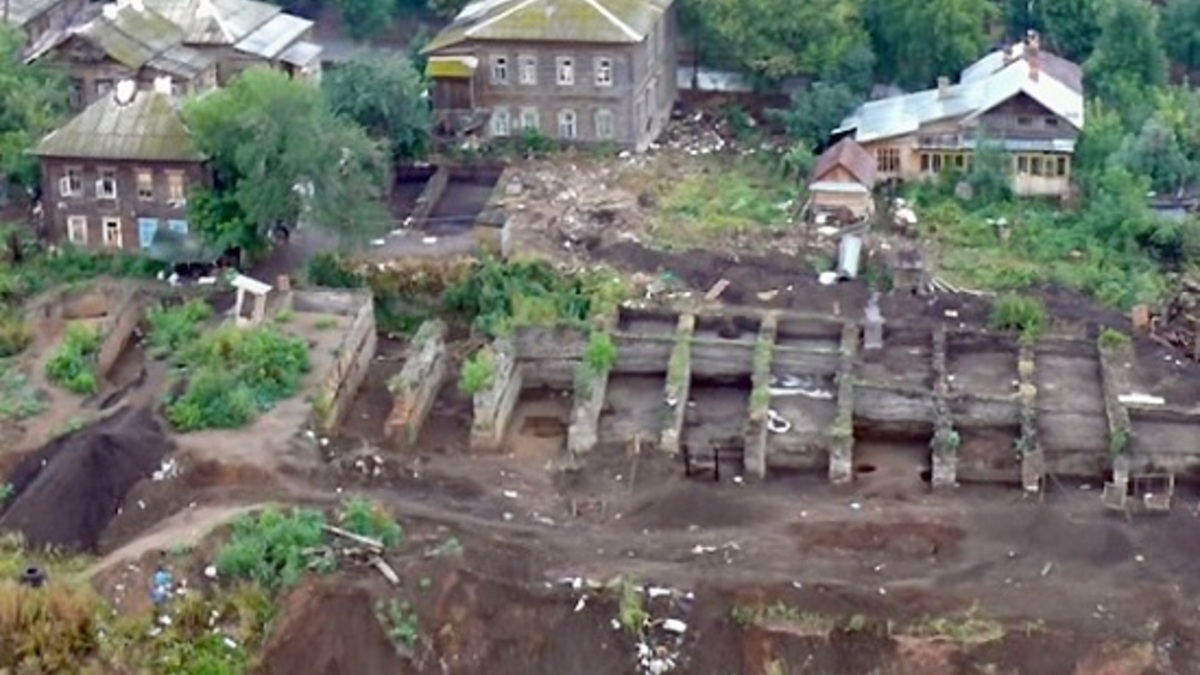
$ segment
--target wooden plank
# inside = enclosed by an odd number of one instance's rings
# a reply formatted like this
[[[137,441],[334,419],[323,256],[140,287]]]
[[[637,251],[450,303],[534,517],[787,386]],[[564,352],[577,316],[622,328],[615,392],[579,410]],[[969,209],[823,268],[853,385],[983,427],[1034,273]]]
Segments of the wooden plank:
[[[730,284],[729,280],[722,278],[715,283],[706,294],[704,298],[705,301],[712,302],[718,299]]]
[[[326,531],[341,537],[351,540],[378,551],[382,551],[384,547],[382,542],[378,540],[353,533],[338,527],[331,525],[323,525]]]

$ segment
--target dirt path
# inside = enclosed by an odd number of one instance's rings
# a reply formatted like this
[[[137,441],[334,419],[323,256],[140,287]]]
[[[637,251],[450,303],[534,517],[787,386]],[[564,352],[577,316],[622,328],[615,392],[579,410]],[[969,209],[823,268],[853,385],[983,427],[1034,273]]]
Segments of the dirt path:
[[[243,505],[204,506],[184,511],[164,520],[161,524],[137,539],[103,557],[84,572],[84,576],[89,578],[97,576],[125,561],[139,558],[147,553],[157,550],[163,550],[182,545],[186,546],[195,545],[211,532],[238,515],[263,507],[264,503]]]

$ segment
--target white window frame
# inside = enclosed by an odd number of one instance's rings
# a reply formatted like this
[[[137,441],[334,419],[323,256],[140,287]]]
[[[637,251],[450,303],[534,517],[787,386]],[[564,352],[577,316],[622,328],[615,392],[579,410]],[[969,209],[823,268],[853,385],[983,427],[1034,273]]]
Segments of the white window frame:
[[[616,135],[615,118],[612,110],[605,108],[595,110],[594,122],[596,137],[599,140],[614,140]]]
[[[123,248],[123,235],[121,219],[118,217],[110,217],[106,216],[101,219],[102,231],[102,242],[106,248],[115,248],[119,249]],[[110,226],[115,224],[115,237],[110,236]]]
[[[560,139],[567,140],[575,140],[578,136],[578,114],[572,109],[564,109],[559,111],[557,119],[558,125],[558,135]]]
[[[136,172],[137,195],[139,200],[144,201],[153,201],[155,196],[154,181],[154,170],[147,168],[138,168]],[[144,191],[143,178],[148,177],[148,190]]]
[[[594,65],[594,77],[595,85],[599,87],[609,87],[613,86],[613,60],[608,57],[596,57]]]
[[[86,246],[88,238],[87,217],[82,215],[69,215],[67,218],[67,238],[69,243]]]
[[[509,80],[508,63],[508,59],[507,55],[491,55],[491,82],[494,84],[508,84]]]
[[[59,194],[63,197],[71,197],[82,196],[83,192],[82,185],[81,170],[77,167],[65,167],[62,175],[59,180]]]
[[[171,204],[186,205],[187,201],[186,197],[187,187],[186,175],[184,171],[176,170],[165,171],[167,179],[167,199]]]
[[[572,86],[575,82],[575,62],[573,58],[569,56],[559,56],[556,60],[556,81],[559,86]]]
[[[540,131],[540,119],[539,110],[535,107],[525,107],[520,110],[519,119],[520,126],[522,130],[529,130]]]
[[[537,85],[537,60],[536,56],[527,54],[519,56],[519,81],[520,85],[533,86]]]
[[[490,132],[493,137],[508,137],[511,133],[511,118],[508,108],[495,108],[492,113],[490,123]]]
[[[105,168],[98,171],[98,177],[96,181],[96,198],[106,200],[114,200],[118,199],[117,173],[115,169]]]

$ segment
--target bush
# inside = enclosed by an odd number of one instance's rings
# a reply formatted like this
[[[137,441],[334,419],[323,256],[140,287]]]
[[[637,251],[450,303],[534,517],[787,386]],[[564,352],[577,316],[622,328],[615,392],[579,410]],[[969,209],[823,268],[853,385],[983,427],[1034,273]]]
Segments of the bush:
[[[338,513],[338,522],[341,527],[353,533],[379,540],[386,547],[393,547],[400,543],[403,530],[382,505],[359,498],[350,498],[344,501]]]
[[[494,356],[490,348],[485,347],[476,352],[464,361],[460,375],[459,388],[462,393],[471,396],[481,391],[490,385],[495,373],[495,365]]]
[[[45,366],[46,377],[57,385],[77,394],[94,394],[98,389],[98,382],[95,372],[95,357],[101,344],[101,338],[96,330],[80,323],[73,323],[68,325],[60,344]]]
[[[271,591],[275,591],[295,584],[306,570],[313,569],[321,572],[321,566],[314,563],[307,552],[322,545],[325,541],[324,518],[318,511],[297,508],[285,513],[274,507],[269,507],[255,515],[244,515],[234,520],[229,538],[217,553],[216,564],[219,573],[230,577],[248,579]]]
[[[303,276],[308,283],[315,286],[334,288],[358,288],[364,286],[364,279],[354,271],[348,261],[334,253],[322,253],[314,256],[306,265]]]
[[[0,359],[20,354],[28,345],[32,336],[25,322],[18,316],[0,315]]]
[[[1029,297],[1013,295],[1000,296],[994,303],[989,319],[989,323],[993,329],[1017,331],[1023,341],[1029,341],[1036,340],[1046,328],[1047,320],[1045,308],[1039,300]]]
[[[565,277],[543,261],[500,262],[495,260],[486,260],[473,268],[467,279],[449,288],[442,297],[445,309],[472,323],[472,328],[480,334],[491,337],[506,334],[516,325],[536,325],[578,324],[588,320],[595,308],[594,297],[583,279]]]
[[[200,324],[211,317],[213,313],[212,307],[202,300],[196,299],[178,307],[168,309],[162,306],[151,307],[146,316],[149,327],[148,341],[150,354],[159,358],[176,351],[197,339],[200,334]]]
[[[617,348],[612,338],[609,334],[597,331],[590,334],[583,353],[583,362],[590,371],[596,374],[608,373],[615,365],[617,357]]]
[[[188,431],[210,428],[236,428],[249,422],[257,412],[268,410],[276,402],[294,394],[303,375],[310,367],[305,342],[286,336],[269,327],[244,329],[228,326],[204,336],[184,347],[179,360],[184,369],[192,374],[183,392],[167,405],[166,416],[179,430]]]
[[[1126,335],[1118,331],[1106,327],[1099,335],[1097,339],[1097,345],[1102,350],[1108,350],[1123,347],[1130,344],[1130,338]]]
[[[95,618],[98,612],[100,602],[89,589],[61,581],[37,590],[12,581],[0,581],[0,672],[77,673],[80,664],[97,650]]]

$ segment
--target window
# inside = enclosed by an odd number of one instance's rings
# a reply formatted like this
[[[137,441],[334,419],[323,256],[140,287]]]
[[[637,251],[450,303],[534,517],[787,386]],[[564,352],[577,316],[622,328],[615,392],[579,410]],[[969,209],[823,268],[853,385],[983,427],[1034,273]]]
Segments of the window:
[[[99,172],[100,177],[96,182],[96,199],[117,199],[117,183],[115,170],[111,169],[101,169]]]
[[[103,243],[105,247],[122,248],[123,244],[123,240],[121,226],[121,222],[119,218],[105,217],[102,222],[103,224]]]
[[[491,118],[491,135],[494,137],[507,137],[510,133],[510,118],[509,111],[504,108],[498,108],[493,111]]]
[[[496,55],[491,57],[491,80],[493,84],[508,84],[508,61],[506,56],[500,56]]]
[[[88,237],[87,234],[87,220],[86,216],[73,215],[68,217],[67,222],[67,231],[68,241],[73,244],[86,245]]]
[[[82,187],[81,170],[78,168],[71,167],[65,169],[59,180],[59,190],[60,196],[65,197],[80,196],[83,192]]]
[[[101,79],[95,81],[95,86],[97,97],[101,97],[107,95],[113,88],[113,80]]]
[[[595,60],[595,82],[596,86],[607,87],[613,85],[613,64],[611,58],[600,57]]]
[[[1059,121],[1057,117],[1048,116],[1044,118],[1044,125],[1048,128],[1057,128],[1059,124]]]
[[[139,199],[145,201],[153,200],[154,196],[153,173],[150,169],[137,169],[137,190]]]
[[[940,154],[933,154],[931,157],[931,171],[935,173],[940,172],[942,168],[942,164],[943,156]]]
[[[595,129],[596,137],[601,140],[612,140],[615,136],[615,128],[614,117],[612,111],[607,109],[596,110],[595,117]]]
[[[1033,125],[1033,118],[1026,116],[1018,116],[1016,120],[1018,126],[1025,127],[1029,127]]]
[[[1029,158],[1023,155],[1019,155],[1016,159],[1017,163],[1017,173],[1022,174],[1029,174]]]
[[[539,114],[537,108],[526,107],[521,109],[520,114],[520,125],[522,129],[529,130],[538,130],[540,127]]]
[[[160,226],[157,218],[138,218],[137,222],[138,226],[138,243],[140,248],[144,249],[148,249],[152,244],[156,234]]]
[[[1063,156],[1055,157],[1056,161],[1056,165],[1055,176],[1064,177],[1068,175],[1068,158]]]
[[[557,74],[557,84],[563,86],[569,86],[574,84],[574,60],[570,57],[558,57],[556,70]]]
[[[1043,175],[1043,158],[1039,156],[1030,157],[1030,173],[1035,176],[1039,176]]]
[[[520,57],[520,65],[519,80],[521,85],[537,85],[537,61],[535,56],[529,55],[524,55]]]
[[[188,221],[184,220],[169,220],[168,223],[169,230],[174,233],[181,235],[187,235],[189,231]]]
[[[574,139],[577,134],[577,117],[575,111],[569,109],[560,111],[558,115],[558,125],[559,137],[563,139]]]
[[[920,158],[920,170],[922,173],[926,173],[930,171],[930,155],[927,153],[921,153]]]
[[[170,202],[182,205],[186,203],[186,182],[184,173],[181,171],[166,171],[167,183],[167,197]]]
[[[69,106],[76,109],[82,107],[84,103],[84,81],[78,78],[71,78],[70,82],[69,97]]]
[[[900,154],[898,148],[880,148],[876,150],[877,171],[881,173],[895,173],[900,171]]]

